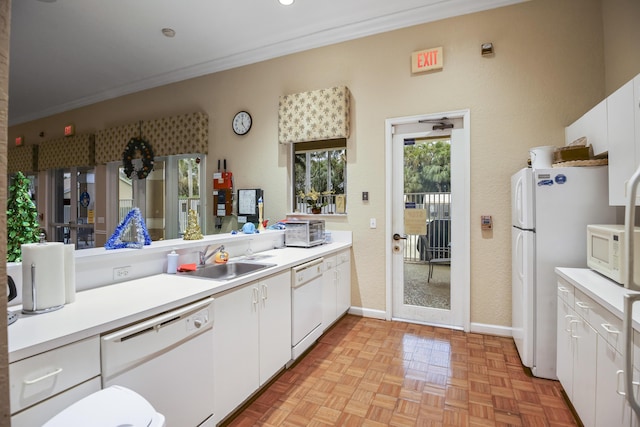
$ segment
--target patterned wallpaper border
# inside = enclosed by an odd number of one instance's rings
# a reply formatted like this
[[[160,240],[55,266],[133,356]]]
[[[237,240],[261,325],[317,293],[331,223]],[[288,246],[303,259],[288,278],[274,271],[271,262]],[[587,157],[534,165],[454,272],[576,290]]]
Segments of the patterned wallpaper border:
[[[208,154],[209,119],[207,113],[197,112],[183,115],[138,122],[103,130],[96,132],[96,164],[102,164],[122,160],[122,154],[129,140],[134,137],[141,137],[151,145],[155,156],[163,156],[194,153]]]
[[[36,172],[38,168],[38,145],[28,145],[24,146],[7,148],[7,174],[13,174],[19,171],[24,172]]]
[[[68,168],[76,166],[93,166],[95,163],[94,138],[94,134],[83,134],[70,137],[64,137],[48,141],[39,145],[38,152],[38,171],[51,169],[64,168]]]

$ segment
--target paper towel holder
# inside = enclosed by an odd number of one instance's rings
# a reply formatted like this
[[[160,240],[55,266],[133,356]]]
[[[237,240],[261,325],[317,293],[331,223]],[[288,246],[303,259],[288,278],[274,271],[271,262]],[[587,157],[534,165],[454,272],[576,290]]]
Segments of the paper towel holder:
[[[29,315],[36,314],[41,314],[50,312],[58,310],[65,306],[63,304],[54,306],[40,309],[36,309],[37,305],[37,299],[36,274],[36,264],[32,262],[31,267],[31,283],[32,309],[23,308],[21,313]],[[40,240],[39,244],[43,244],[46,243],[45,237],[44,233],[40,233]]]

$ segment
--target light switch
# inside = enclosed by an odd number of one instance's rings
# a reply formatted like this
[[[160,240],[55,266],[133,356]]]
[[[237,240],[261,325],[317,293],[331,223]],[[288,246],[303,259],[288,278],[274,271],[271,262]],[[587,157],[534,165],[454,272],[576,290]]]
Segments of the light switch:
[[[376,218],[370,218],[370,227],[371,229],[375,229],[377,226]]]
[[[362,200],[364,201],[368,201],[369,199],[369,194],[366,190],[365,192],[362,192]]]

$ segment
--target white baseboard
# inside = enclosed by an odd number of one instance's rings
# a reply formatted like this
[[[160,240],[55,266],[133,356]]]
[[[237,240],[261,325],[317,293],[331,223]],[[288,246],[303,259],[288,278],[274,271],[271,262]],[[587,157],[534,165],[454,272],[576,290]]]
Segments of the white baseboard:
[[[385,311],[351,306],[348,312],[350,314],[357,315],[362,317],[373,318],[381,320],[386,320],[386,315]]]
[[[512,337],[512,328],[499,325],[495,325],[478,323],[471,323],[469,332],[481,334],[508,337]],[[362,317],[373,318],[381,320],[386,320],[386,312],[382,310],[377,310],[360,307],[351,306],[348,313]]]
[[[502,336],[507,337],[512,337],[512,328],[498,325],[494,325],[477,323],[471,323],[470,327],[472,333],[476,333],[488,335]]]

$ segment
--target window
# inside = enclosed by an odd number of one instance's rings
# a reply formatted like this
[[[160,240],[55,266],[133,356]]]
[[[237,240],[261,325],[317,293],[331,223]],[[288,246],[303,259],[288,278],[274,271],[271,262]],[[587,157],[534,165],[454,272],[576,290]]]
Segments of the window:
[[[335,139],[337,140],[317,141],[298,143],[294,145],[293,167],[294,175],[294,211],[305,213],[311,213],[312,203],[318,207],[323,214],[346,214],[346,139]]]
[[[182,236],[188,224],[188,210],[194,210],[199,218],[199,222],[203,227],[205,201],[201,199],[201,189],[204,177],[204,166],[205,155],[178,155],[155,158],[153,170],[145,180],[131,179],[125,176],[122,165],[116,165],[118,181],[117,189],[119,202],[117,216],[119,223],[134,206],[141,209],[150,236],[153,241],[167,239],[178,238]]]

